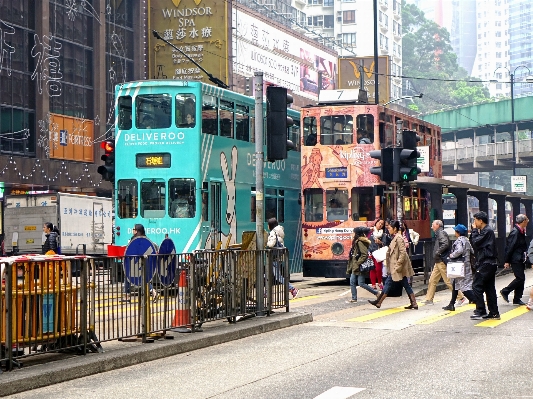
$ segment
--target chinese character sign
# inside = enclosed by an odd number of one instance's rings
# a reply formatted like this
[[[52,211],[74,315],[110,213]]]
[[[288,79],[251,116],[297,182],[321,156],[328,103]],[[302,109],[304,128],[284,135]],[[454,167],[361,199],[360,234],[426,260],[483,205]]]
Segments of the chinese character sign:
[[[194,80],[210,83],[205,73],[200,69],[199,65],[210,73],[224,82],[228,84],[228,39],[227,16],[228,2],[222,2],[214,0],[151,0],[151,6],[150,31],[157,30],[161,36],[179,49],[177,50],[150,35],[149,40],[149,54],[150,78],[161,79]]]

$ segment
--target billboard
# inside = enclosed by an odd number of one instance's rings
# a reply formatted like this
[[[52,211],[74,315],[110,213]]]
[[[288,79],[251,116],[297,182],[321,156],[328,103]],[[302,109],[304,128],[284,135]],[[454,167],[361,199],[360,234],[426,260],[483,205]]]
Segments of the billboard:
[[[206,83],[210,83],[205,73],[197,66],[181,53],[162,41],[157,39],[151,34],[152,30],[157,30],[162,37],[174,45],[212,75],[228,85],[228,52],[227,21],[229,2],[213,0],[149,0],[149,33],[148,37],[149,79],[170,79],[202,81]]]
[[[49,154],[51,159],[59,159],[77,161],[94,162],[93,142],[94,138],[94,121],[80,118],[56,114],[50,114],[49,141]]]
[[[233,23],[236,33],[234,37],[233,49],[234,55],[233,72],[243,76],[253,76],[254,71],[262,71],[265,82],[282,86],[301,96],[317,100],[319,90],[336,89],[337,55],[332,54],[305,40],[287,33],[288,27],[280,32],[280,27],[269,24],[254,16],[244,12],[237,8],[233,8]]]
[[[343,58],[339,59],[339,68],[338,89],[360,89],[360,79],[362,73],[364,89],[368,91],[368,99],[369,103],[375,103],[375,70],[374,57],[355,57],[351,58]],[[378,56],[378,67],[379,100],[380,104],[387,103],[390,99],[389,57],[387,56]]]

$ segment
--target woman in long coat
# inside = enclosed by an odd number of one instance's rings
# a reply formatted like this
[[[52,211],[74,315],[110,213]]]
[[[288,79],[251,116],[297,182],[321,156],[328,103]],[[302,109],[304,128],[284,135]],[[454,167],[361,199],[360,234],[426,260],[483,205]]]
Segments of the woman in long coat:
[[[409,283],[408,278],[414,275],[414,271],[412,267],[411,262],[405,248],[405,243],[400,230],[400,222],[396,220],[390,222],[387,227],[391,236],[393,237],[389,245],[386,257],[386,263],[388,267],[388,274],[391,278],[387,278],[383,290],[375,301],[368,302],[380,309],[382,303],[390,291],[393,284],[402,284],[410,299],[410,305],[406,306],[405,309],[418,309],[418,307],[414,293]]]
[[[464,257],[464,271],[465,276],[461,278],[456,278],[452,279],[452,296],[449,305],[443,307],[444,310],[455,311],[455,306],[459,290],[461,290],[465,296],[470,302],[475,302],[475,294],[472,288],[473,280],[471,265],[471,258],[473,254],[473,250],[467,236],[467,229],[463,224],[459,224],[453,228],[457,238],[453,244],[449,256],[450,260],[458,260]]]

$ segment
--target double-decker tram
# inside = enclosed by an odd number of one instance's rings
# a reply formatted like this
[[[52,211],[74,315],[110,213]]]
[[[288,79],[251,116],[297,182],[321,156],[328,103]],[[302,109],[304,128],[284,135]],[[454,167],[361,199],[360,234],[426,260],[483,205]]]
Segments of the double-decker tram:
[[[420,139],[418,147],[426,163],[422,175],[440,178],[442,173],[440,146],[441,136],[440,128],[417,118],[379,105],[357,104],[353,100],[345,102],[335,99],[330,103],[321,98],[318,105],[305,107],[301,111],[301,122],[302,190],[303,196],[302,211],[303,269],[304,276],[315,277],[346,277],[346,269],[354,228],[360,226],[373,227],[376,218],[396,219],[396,192],[379,181],[379,177],[370,173],[370,167],[379,166],[378,161],[370,157],[369,151],[395,146],[397,121],[403,121],[403,129],[416,131]],[[431,239],[430,222],[431,199],[428,192],[412,184],[403,188],[403,217],[408,227],[419,233],[421,239]]]
[[[126,246],[136,223],[143,223],[148,238],[159,244],[167,237],[172,239],[179,254],[195,250],[225,248],[240,241],[244,231],[255,231],[255,164],[254,99],[223,89],[197,82],[164,80],[130,82],[116,87],[116,115],[115,150],[116,230],[115,245]],[[298,151],[289,151],[287,160],[264,163],[264,203],[265,221],[275,216],[286,231],[285,244],[290,251],[292,271],[301,271],[300,169],[300,155]],[[288,109],[288,114],[297,122],[287,133],[294,143],[299,143],[299,113]]]

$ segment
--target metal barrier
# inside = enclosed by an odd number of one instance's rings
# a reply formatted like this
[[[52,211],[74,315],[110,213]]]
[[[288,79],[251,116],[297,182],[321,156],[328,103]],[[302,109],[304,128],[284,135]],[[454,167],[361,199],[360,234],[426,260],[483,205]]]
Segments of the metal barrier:
[[[0,259],[3,277],[0,306],[0,335],[1,342],[0,363],[9,370],[18,365],[21,358],[45,353],[69,351],[80,354],[102,351],[101,342],[133,339],[148,342],[165,335],[166,331],[193,332],[200,330],[203,323],[223,319],[234,322],[260,314],[270,314],[274,309],[289,308],[288,274],[288,253],[286,249],[255,251],[225,250],[178,254],[106,258],[80,256],[70,257],[56,257],[33,256]]]

